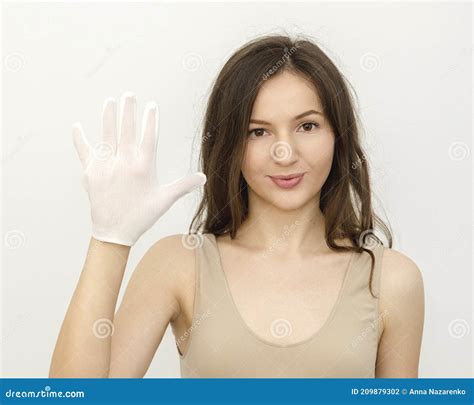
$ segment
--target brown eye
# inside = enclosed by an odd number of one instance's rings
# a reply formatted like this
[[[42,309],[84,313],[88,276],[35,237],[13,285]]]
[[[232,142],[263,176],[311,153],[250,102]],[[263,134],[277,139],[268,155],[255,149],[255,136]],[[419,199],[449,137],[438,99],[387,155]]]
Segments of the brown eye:
[[[319,127],[319,124],[318,124],[314,122],[305,122],[307,123],[303,123],[302,126],[305,130],[305,132],[309,132],[310,131],[314,128],[315,129]]]
[[[257,129],[252,129],[254,130],[249,131],[249,135],[255,134],[256,137],[260,137],[264,135],[264,131],[266,131],[262,128],[255,128]]]

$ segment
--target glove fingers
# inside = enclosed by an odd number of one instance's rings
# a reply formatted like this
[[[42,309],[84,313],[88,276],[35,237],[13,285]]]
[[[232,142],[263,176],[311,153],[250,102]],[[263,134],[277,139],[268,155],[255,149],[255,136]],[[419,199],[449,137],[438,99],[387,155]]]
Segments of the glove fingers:
[[[85,168],[89,159],[91,155],[92,150],[83,132],[80,123],[73,124],[73,141],[76,151],[83,166]]]
[[[140,145],[140,151],[143,156],[151,162],[155,163],[156,155],[156,150],[158,138],[159,110],[155,102],[149,102],[145,108],[145,112],[143,116]]]
[[[134,94],[130,92],[127,92],[122,95],[121,102],[120,130],[119,150],[132,148],[136,146],[136,113],[137,105],[136,98]]]
[[[105,102],[103,107],[102,120],[102,142],[108,145],[114,155],[116,150],[117,144],[117,118],[116,103],[113,98],[108,98]]]
[[[175,201],[191,191],[195,188],[201,185],[205,184],[207,178],[204,173],[199,172],[194,174],[185,176],[169,184],[164,186],[165,193],[174,201]]]

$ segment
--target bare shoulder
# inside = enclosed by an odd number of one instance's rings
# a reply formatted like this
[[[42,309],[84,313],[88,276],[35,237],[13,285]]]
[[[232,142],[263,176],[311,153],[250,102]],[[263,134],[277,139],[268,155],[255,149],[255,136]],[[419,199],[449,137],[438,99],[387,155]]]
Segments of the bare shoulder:
[[[194,240],[190,240],[188,234],[171,234],[160,239],[151,246],[145,256],[148,261],[155,263],[155,266],[149,266],[150,270],[154,272],[161,272],[163,269],[166,276],[155,278],[167,284],[173,294],[181,310],[183,301],[188,298],[189,292],[193,290],[195,279],[195,249],[198,244]],[[174,319],[176,319],[180,314],[176,312]]]
[[[423,278],[421,270],[415,262],[408,256],[392,248],[385,247],[383,254],[381,272],[381,286],[380,284],[381,293],[389,297],[394,296],[398,296],[405,293],[418,294],[423,292]]]
[[[150,249],[152,255],[160,256],[160,260],[167,266],[173,269],[173,273],[178,277],[191,274],[194,268],[195,256],[195,249],[200,244],[198,240],[193,240],[194,236],[191,237],[186,234],[172,234],[174,235],[169,235],[157,241]]]
[[[383,253],[380,280],[380,313],[386,314],[383,318],[384,328],[396,320],[407,320],[411,317],[421,318],[424,313],[424,285],[422,272],[417,264],[408,256],[395,249],[385,247]]]
[[[154,256],[160,255],[160,260],[179,269],[183,268],[184,265],[194,262],[194,255],[195,245],[186,238],[189,235],[178,234],[174,234],[163,237],[152,245],[147,254]]]
[[[424,285],[422,272],[417,264],[408,256],[392,248],[384,248],[381,270],[380,288],[379,313],[382,317],[383,331],[379,341],[376,370],[376,378],[416,378],[418,374],[418,368],[424,324],[425,305],[424,300]]]

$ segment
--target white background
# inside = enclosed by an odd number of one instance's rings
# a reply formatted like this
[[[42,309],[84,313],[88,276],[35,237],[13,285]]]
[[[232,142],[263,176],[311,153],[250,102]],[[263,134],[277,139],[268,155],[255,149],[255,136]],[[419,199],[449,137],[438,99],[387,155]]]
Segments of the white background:
[[[211,85],[227,57],[238,47],[259,34],[278,33],[310,36],[328,53],[355,88],[364,125],[362,137],[371,167],[375,204],[382,217],[389,220],[394,232],[395,248],[414,260],[422,271],[425,285],[426,314],[419,377],[472,377],[472,213],[471,209],[472,63],[472,5],[468,3],[255,3],[55,3],[7,3],[3,4],[2,107],[2,222],[2,365],[4,377],[46,377],[58,332],[83,265],[89,238],[90,226],[88,197],[80,185],[81,167],[71,140],[71,124],[80,121],[90,142],[98,142],[103,99],[131,90],[138,96],[140,116],[148,100],[157,100],[161,118],[157,168],[163,184],[196,170],[202,116]],[[119,300],[138,260],[155,241],[168,234],[185,233],[200,196],[194,192],[177,202],[132,249]],[[170,327],[145,377],[179,377],[179,360]]]

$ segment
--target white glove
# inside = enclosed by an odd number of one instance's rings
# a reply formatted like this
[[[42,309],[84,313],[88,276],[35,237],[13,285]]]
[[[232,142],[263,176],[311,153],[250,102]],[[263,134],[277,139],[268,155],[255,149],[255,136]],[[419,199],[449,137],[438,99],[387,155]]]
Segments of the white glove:
[[[167,185],[159,185],[156,170],[156,150],[158,138],[158,121],[159,117],[157,105],[153,102],[148,103],[143,117],[141,136],[139,146],[136,139],[136,97],[128,91],[121,98],[120,135],[117,143],[117,110],[115,100],[110,98],[105,101],[102,116],[102,142],[92,148],[85,137],[80,124],[73,125],[73,142],[84,168],[82,183],[88,194],[91,206],[92,228],[92,236],[97,240],[131,246],[169,209],[176,200],[206,182],[206,176],[200,172],[185,176]]]

